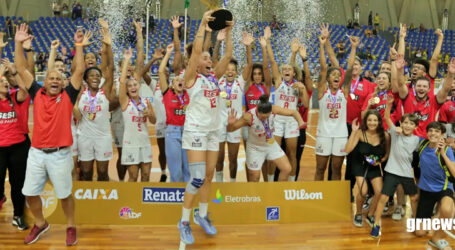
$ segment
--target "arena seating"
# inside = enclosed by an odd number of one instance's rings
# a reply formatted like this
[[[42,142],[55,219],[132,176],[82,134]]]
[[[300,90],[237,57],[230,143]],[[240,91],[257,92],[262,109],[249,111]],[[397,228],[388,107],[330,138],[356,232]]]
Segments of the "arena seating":
[[[35,38],[33,42],[33,47],[36,52],[48,52],[52,40],[59,39],[62,45],[68,48],[73,45],[73,33],[77,26],[81,25],[88,28],[94,24],[80,19],[74,21],[69,18],[45,17],[41,17],[37,20],[32,22],[30,25]],[[387,60],[389,44],[386,40],[379,36],[377,37],[367,38],[363,35],[368,26],[363,26],[359,29],[353,30],[348,30],[345,26],[339,25],[330,25],[332,46],[339,41],[347,41],[346,34],[360,36],[364,49],[371,46],[371,52],[375,56],[375,60],[363,59],[364,70],[371,70],[377,73],[381,60]],[[163,47],[172,42],[172,27],[170,23],[167,19],[161,19],[156,22],[156,32],[149,34],[149,57],[150,59],[155,48],[159,46]],[[428,50],[428,58],[431,58],[431,54],[433,49],[436,44],[437,38],[432,29],[427,29],[426,33],[420,33],[417,29],[408,32],[407,43],[414,49],[420,48]],[[276,59],[279,64],[287,62],[289,59],[289,46],[283,43],[289,43],[289,39],[273,39],[272,44]],[[307,41],[310,66],[311,70],[319,64],[319,59],[317,42],[317,38],[314,37]],[[446,30],[445,37],[441,53],[453,55],[455,51],[452,45],[454,44],[454,34],[453,30]],[[188,27],[189,31],[188,41],[192,41],[199,25],[199,20],[191,20]],[[7,58],[13,59],[14,43],[10,41],[3,53]],[[270,23],[265,22],[244,22],[244,27],[257,25],[260,31]],[[262,50],[253,49],[253,61],[259,61],[262,57]],[[237,58],[241,58],[241,50],[235,49],[233,55]],[[399,28],[392,27],[387,30],[393,34],[397,34]],[[85,51],[89,52],[95,52],[97,44],[94,44]],[[5,27],[5,17],[0,16],[0,27]],[[273,36],[276,37],[280,35],[278,30],[273,30]],[[242,46],[239,41],[235,41],[235,48]],[[341,59],[340,65],[345,66],[347,60]],[[12,20],[22,20],[22,18],[12,17]],[[256,48],[261,47],[256,40]],[[157,71],[156,65],[151,72]],[[349,54],[349,45],[347,52]],[[339,49],[335,49],[335,53]]]

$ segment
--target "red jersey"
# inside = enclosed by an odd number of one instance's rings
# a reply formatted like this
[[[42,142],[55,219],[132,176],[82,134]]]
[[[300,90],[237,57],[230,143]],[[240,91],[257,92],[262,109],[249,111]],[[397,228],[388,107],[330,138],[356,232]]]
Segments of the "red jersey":
[[[269,95],[264,84],[257,85],[252,83],[245,94],[246,104],[246,109],[247,111],[256,107],[259,102],[259,100],[260,96],[266,94],[268,97]]]
[[[430,90],[428,95],[434,95],[434,91],[435,79],[431,77],[427,74],[426,76],[430,81]],[[412,93],[415,97],[414,83],[412,81],[408,81],[410,82],[407,82],[407,88],[408,86],[409,93]]]
[[[24,102],[18,103],[17,109],[18,113],[18,118],[22,129],[24,134],[28,134],[29,132],[28,120],[29,116],[29,108],[31,99],[29,94],[27,97]],[[10,92],[12,93],[17,92],[17,90],[15,89]]]
[[[389,90],[385,92],[380,92],[375,95],[372,93],[367,97],[362,107],[362,111],[363,111],[367,110],[368,106],[368,102],[371,98],[378,97],[380,101],[378,102],[380,103],[372,105],[371,104],[370,109],[374,109],[380,112],[381,117],[383,121],[383,126],[385,130],[389,130],[387,124],[384,119],[384,115],[387,102],[388,96],[392,94],[392,90]],[[399,98],[395,98],[394,101],[391,112],[391,119],[394,124],[400,119],[401,119],[401,102]]]
[[[404,114],[411,113],[416,114],[419,119],[419,125],[414,132],[415,135],[422,137],[427,138],[426,132],[426,128],[429,123],[435,120],[436,115],[441,106],[437,101],[436,95],[428,95],[427,99],[422,101],[417,101],[413,94],[408,94],[406,98],[402,100],[403,105],[404,109]]]
[[[446,101],[441,107],[439,111],[439,120],[440,122],[449,123],[453,123],[455,118],[455,100],[448,100],[450,101]]]
[[[363,78],[359,77],[359,78],[351,80],[350,93],[347,102],[347,123],[351,124],[353,120],[357,118],[359,122],[361,119],[361,113],[362,107],[365,101],[370,93],[374,92],[376,85],[367,80]],[[341,84],[344,80],[345,70],[341,69],[342,75]]]
[[[305,123],[305,125],[300,129],[306,129],[308,124],[307,125],[308,118],[309,108],[305,108],[300,98],[298,100],[298,105],[297,103],[298,110],[302,118]],[[307,90],[307,93],[310,100],[311,100],[312,92],[314,91],[310,90]]]
[[[187,91],[184,92],[183,96],[179,96],[172,90],[168,88],[163,93],[163,102],[165,107],[166,113],[166,125],[183,126],[185,121],[185,108],[189,103],[189,97]]]
[[[21,142],[25,140],[24,134],[22,130],[21,123],[20,119],[18,118],[19,114],[19,110],[18,105],[16,98],[17,92],[13,92],[10,96],[11,102],[7,98],[0,100],[0,147],[7,147]]]
[[[33,114],[34,120],[34,126],[32,142],[32,147],[37,148],[50,148],[71,146],[73,144],[71,127],[71,123],[73,106],[76,101],[79,91],[74,89],[71,83],[60,94],[52,97],[46,94],[46,90],[34,82],[29,90],[29,93],[34,102]]]

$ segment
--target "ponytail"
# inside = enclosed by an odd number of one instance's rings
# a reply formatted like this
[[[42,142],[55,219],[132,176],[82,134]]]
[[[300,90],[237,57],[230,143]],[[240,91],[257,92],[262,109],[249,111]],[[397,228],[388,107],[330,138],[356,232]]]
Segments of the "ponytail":
[[[266,114],[271,112],[272,110],[272,105],[269,101],[269,97],[266,95],[261,95],[259,99],[259,104],[257,105],[257,109],[259,113],[261,113]]]

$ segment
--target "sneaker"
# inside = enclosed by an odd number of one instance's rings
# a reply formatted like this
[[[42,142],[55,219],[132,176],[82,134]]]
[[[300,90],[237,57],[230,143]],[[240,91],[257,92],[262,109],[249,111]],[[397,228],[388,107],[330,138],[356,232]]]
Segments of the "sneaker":
[[[160,178],[160,182],[166,182],[167,178],[167,175],[166,174],[162,174]]]
[[[208,215],[203,218],[200,216],[198,211],[195,211],[194,214],[194,220],[195,224],[200,225],[208,235],[216,235],[217,231],[215,227],[213,226],[211,221],[208,216]]]
[[[26,237],[24,240],[24,243],[27,244],[31,244],[37,241],[42,234],[49,230],[50,226],[46,221],[44,225],[41,227],[36,227],[38,226],[34,225],[30,232]]]
[[[184,243],[188,245],[192,244],[194,243],[194,239],[192,233],[192,231],[190,227],[190,223],[185,221],[179,221],[178,226],[180,233],[180,240]]]
[[[389,210],[389,203],[388,201],[385,205],[383,212],[383,216],[384,215],[388,214]]]
[[[401,207],[397,207],[392,215],[392,219],[398,221],[402,219],[402,209]]]
[[[27,229],[28,229],[28,224],[27,224],[22,216],[18,216],[16,217],[17,216],[13,217],[12,225],[17,227],[20,231]]]
[[[354,218],[353,223],[356,227],[362,227],[363,225],[362,214],[356,214]]]
[[[3,205],[6,201],[6,199],[7,201],[6,196],[3,196],[2,200],[1,198],[0,201],[0,210],[1,210]]]
[[[370,231],[370,236],[374,238],[376,238],[380,236],[381,234],[381,230],[379,229],[381,229],[380,225],[374,225],[372,228],[371,233]]]
[[[367,195],[367,197],[364,202],[362,206],[362,210],[365,211],[369,210],[372,199],[373,198]]]
[[[375,220],[374,216],[369,216],[367,215],[365,219],[365,220],[370,227],[373,227],[374,226],[374,222]]]
[[[76,227],[68,227],[66,231],[66,244],[67,246],[71,246],[76,245],[78,240],[77,241]]]

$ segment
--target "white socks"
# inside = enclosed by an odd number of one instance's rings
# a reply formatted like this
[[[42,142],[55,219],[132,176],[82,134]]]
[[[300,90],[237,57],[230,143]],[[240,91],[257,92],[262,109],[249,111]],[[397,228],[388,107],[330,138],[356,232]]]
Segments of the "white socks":
[[[224,171],[216,171],[216,175],[215,173],[216,178],[216,182],[222,182],[224,181],[223,172]]]
[[[204,218],[205,217],[207,216],[208,204],[209,203],[201,203],[200,201],[199,206],[199,213],[200,217]]]
[[[291,181],[291,182],[296,180],[296,176],[289,176],[289,181]]]
[[[273,182],[274,180],[274,174],[270,174],[266,175],[268,176],[268,182]]]
[[[191,209],[187,209],[183,207],[182,210],[182,216],[181,220],[187,222],[189,222],[190,219]]]

